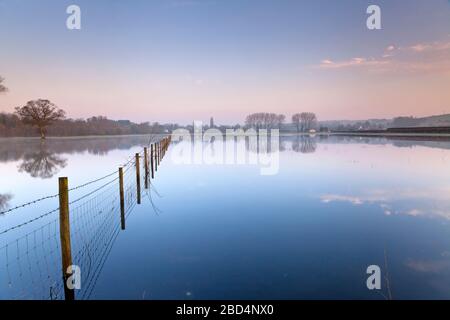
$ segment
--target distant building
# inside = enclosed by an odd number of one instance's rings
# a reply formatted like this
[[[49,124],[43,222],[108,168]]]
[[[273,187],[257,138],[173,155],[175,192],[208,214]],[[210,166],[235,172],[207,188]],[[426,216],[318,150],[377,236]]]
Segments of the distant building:
[[[214,128],[214,119],[212,116],[210,119],[210,128]]]

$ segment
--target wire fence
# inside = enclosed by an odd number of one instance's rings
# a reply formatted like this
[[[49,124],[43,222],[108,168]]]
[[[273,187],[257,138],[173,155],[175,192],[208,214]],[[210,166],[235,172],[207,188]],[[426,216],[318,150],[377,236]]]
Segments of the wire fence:
[[[89,299],[99,278],[101,271],[126,219],[133,210],[141,195],[149,193],[148,189],[138,188],[137,178],[141,185],[150,186],[150,170],[154,170],[152,164],[159,164],[170,144],[170,138],[165,138],[160,141],[149,145],[133,156],[122,166],[123,174],[123,186],[119,185],[119,173],[115,171],[101,177],[68,189],[68,193],[85,188],[106,180],[103,184],[85,193],[68,203],[69,210],[71,253],[72,263],[81,269],[81,290],[75,290],[75,299]],[[60,218],[57,213],[61,213],[58,207],[0,231],[0,239],[7,236],[0,249],[0,299],[65,299],[65,283],[63,279],[63,271],[62,252]],[[55,195],[46,196],[7,210],[0,214],[11,214],[21,209],[49,199],[60,197],[59,193]],[[123,187],[123,203],[125,210],[121,213],[120,187]],[[46,218],[41,225],[31,228],[35,223]],[[146,159],[147,163],[143,161],[136,165],[136,159]],[[12,230],[17,237],[7,237]],[[138,175],[139,170],[144,174]]]

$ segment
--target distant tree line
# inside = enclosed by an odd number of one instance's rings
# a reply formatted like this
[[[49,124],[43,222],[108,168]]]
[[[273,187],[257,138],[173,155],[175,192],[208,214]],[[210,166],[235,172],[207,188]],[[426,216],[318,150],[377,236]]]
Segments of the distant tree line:
[[[55,136],[75,136],[98,135],[116,135],[139,134],[153,134],[167,132],[179,127],[175,124],[172,124],[163,126],[157,122],[152,123],[146,122],[137,124],[127,120],[110,120],[103,116],[92,117],[87,119],[66,119],[64,111],[50,101],[45,99],[38,99],[36,100],[28,101],[24,106],[15,108],[15,113],[0,113],[0,137],[8,137],[19,136],[30,137],[38,135],[44,140],[46,135]],[[4,78],[0,76],[0,94],[9,90],[3,85]]]
[[[431,116],[419,118],[413,117],[398,117],[394,118],[390,127],[400,127],[398,128],[405,127],[450,127],[450,114],[445,114],[441,115]]]
[[[162,133],[175,125],[164,126],[156,122],[151,124],[148,122],[138,124],[127,120],[117,121],[109,119],[103,116],[97,116],[86,119],[66,119],[53,121],[53,124],[45,128],[44,134],[51,136],[76,136],[99,135],[116,135],[139,134],[151,134]],[[36,128],[23,121],[17,114],[0,113],[0,137],[8,137],[21,136],[25,137],[42,136],[40,129],[36,130]]]
[[[383,130],[387,127],[384,124],[380,123],[375,123],[365,120],[367,121],[354,121],[350,123],[343,124],[343,123],[338,124],[332,128],[333,130],[340,131],[350,131],[371,130]]]

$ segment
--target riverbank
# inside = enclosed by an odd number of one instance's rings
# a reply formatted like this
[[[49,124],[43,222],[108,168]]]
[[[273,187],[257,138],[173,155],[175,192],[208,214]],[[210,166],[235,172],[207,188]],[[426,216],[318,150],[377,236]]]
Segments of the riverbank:
[[[388,137],[427,138],[425,137],[434,138],[446,138],[450,139],[450,133],[432,133],[410,132],[399,132],[377,131],[348,131],[344,132],[318,132],[314,133],[302,132],[298,133],[294,132],[280,132],[280,136],[307,136],[311,137],[318,136],[353,136],[376,137]],[[65,139],[65,140],[101,138],[102,139],[124,138],[135,137],[137,138],[142,137],[155,137],[165,135],[164,133],[157,133],[153,134],[140,134],[118,135],[89,135],[67,136],[48,136],[44,141]],[[40,137],[19,137],[0,137],[0,141],[23,140],[40,140]]]
[[[352,136],[361,136],[384,137],[411,137],[409,138],[417,137],[421,137],[450,138],[450,133],[415,133],[409,132],[411,133],[389,132],[383,132],[377,133],[371,132],[373,133],[367,132],[331,132],[333,133],[329,133],[329,135]]]
[[[450,134],[436,133],[404,133],[382,132],[377,133],[373,132],[319,132],[315,133],[280,133],[281,136],[307,136],[311,137],[318,136],[350,136],[373,137],[396,137],[417,138],[445,138],[450,139]]]
[[[154,137],[166,135],[168,134],[159,133],[155,133],[157,134],[140,134],[118,135],[89,135],[67,136],[50,136],[46,137],[43,141],[53,140],[58,139],[58,140],[63,139],[81,139],[104,138],[122,138],[137,137],[135,138],[144,137]],[[9,140],[7,141],[14,140],[41,140],[39,136],[31,137],[22,137],[19,136],[15,137],[0,137],[0,141]]]

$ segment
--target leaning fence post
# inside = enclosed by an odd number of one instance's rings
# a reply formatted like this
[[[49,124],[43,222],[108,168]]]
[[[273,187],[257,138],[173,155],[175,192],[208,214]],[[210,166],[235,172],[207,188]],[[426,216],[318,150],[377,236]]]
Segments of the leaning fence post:
[[[136,153],[135,157],[136,171],[137,197],[137,204],[140,204],[141,202],[141,196],[140,179],[140,172],[139,157],[139,153]]]
[[[147,147],[144,147],[144,160],[145,178],[145,189],[148,189],[148,180],[149,176],[148,159],[148,152]]]
[[[125,230],[125,210],[124,191],[123,173],[123,169],[121,166],[119,169],[119,185],[120,201],[121,221],[121,229],[124,230]]]
[[[70,230],[69,206],[68,187],[68,177],[59,177],[59,209],[60,215],[59,219],[60,225],[60,236],[61,248],[62,266],[65,300],[74,300],[75,296],[74,289],[68,287],[68,280],[71,275],[71,270],[69,274],[69,269],[72,265],[71,247]]]
[[[150,160],[151,164],[150,162],[151,172],[151,178],[154,179],[154,158],[153,160],[154,155],[153,146],[155,145],[151,144],[150,149],[151,149],[150,152]]]

